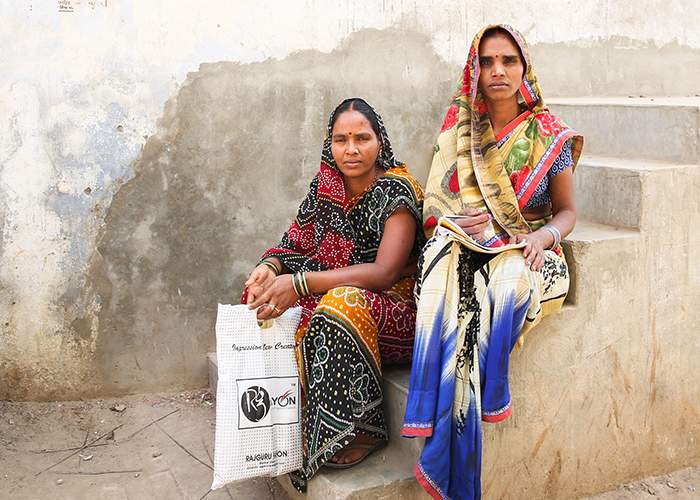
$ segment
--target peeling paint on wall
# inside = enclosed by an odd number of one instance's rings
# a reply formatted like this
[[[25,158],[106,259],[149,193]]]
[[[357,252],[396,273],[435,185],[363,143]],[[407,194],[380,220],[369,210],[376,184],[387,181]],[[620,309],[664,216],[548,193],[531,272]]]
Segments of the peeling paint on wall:
[[[177,96],[168,103],[158,134],[150,139],[135,167],[136,175],[116,193],[98,241],[98,255],[91,266],[88,288],[102,299],[96,349],[102,391],[116,392],[159,388],[169,384],[204,384],[205,352],[212,347],[216,302],[237,303],[242,283],[264,249],[277,242],[317,168],[327,113],[345,96],[363,95],[382,110],[400,156],[426,170],[444,102],[458,70],[436,58],[424,36],[391,30],[371,30],[352,35],[342,47],[328,55],[313,51],[300,52],[283,60],[244,65],[233,63],[206,64],[190,75]],[[386,47],[374,52],[371,64],[365,60],[369,47]],[[405,96],[399,102],[391,98],[398,94]]]
[[[167,103],[156,134],[149,138],[133,167],[133,176],[123,183],[98,177],[119,174],[108,165],[124,163],[134,142],[124,141],[118,125],[129,121],[120,107],[111,105],[90,122],[98,124],[82,135],[83,141],[71,141],[71,131],[82,122],[58,117],[44,121],[51,148],[40,148],[52,159],[41,164],[64,164],[62,171],[38,174],[54,178],[39,208],[45,215],[64,221],[52,244],[59,240],[62,251],[54,257],[51,288],[63,291],[57,297],[43,296],[44,311],[39,315],[56,328],[52,333],[61,344],[46,350],[74,362],[74,373],[65,378],[67,366],[48,363],[44,377],[37,378],[32,368],[20,364],[21,382],[12,393],[45,394],[51,378],[51,394],[105,394],[202,385],[205,381],[205,353],[212,348],[216,302],[237,302],[243,280],[263,250],[279,239],[317,169],[327,114],[341,99],[354,94],[365,97],[383,112],[398,155],[423,179],[426,175],[436,130],[460,69],[437,58],[425,34],[396,30],[367,30],[351,35],[343,45],[329,54],[305,50],[282,60],[250,64],[228,63],[203,64]],[[30,311],[24,309],[9,319],[16,330]],[[81,169],[86,157],[93,158],[89,177]],[[62,233],[84,235],[63,240]]]

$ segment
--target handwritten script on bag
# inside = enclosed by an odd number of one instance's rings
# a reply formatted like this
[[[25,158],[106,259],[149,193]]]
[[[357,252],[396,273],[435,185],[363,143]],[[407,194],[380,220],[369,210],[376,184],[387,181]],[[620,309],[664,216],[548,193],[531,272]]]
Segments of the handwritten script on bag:
[[[294,349],[296,345],[292,344],[285,344],[278,342],[273,345],[271,344],[260,344],[242,345],[232,344],[231,349],[238,352],[245,351],[265,351],[275,349]]]

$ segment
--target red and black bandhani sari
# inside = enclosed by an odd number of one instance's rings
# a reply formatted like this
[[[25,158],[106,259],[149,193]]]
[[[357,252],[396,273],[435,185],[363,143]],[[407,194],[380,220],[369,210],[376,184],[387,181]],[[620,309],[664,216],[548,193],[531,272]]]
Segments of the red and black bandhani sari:
[[[304,390],[303,427],[305,447],[305,463],[303,469],[292,475],[292,480],[299,491],[305,491],[306,483],[327,460],[350,443],[358,433],[386,440],[388,436],[382,405],[381,374],[382,363],[408,362],[412,353],[416,308],[413,296],[414,276],[406,276],[387,290],[380,292],[346,286],[337,287],[324,294],[305,297],[299,300],[303,313],[296,337],[300,374]],[[384,171],[366,191],[352,199],[346,195],[343,178],[331,154],[331,128],[336,110],[330,118],[319,171],[311,182],[309,192],[301,204],[296,218],[277,247],[265,251],[263,258],[275,257],[281,261],[286,272],[321,271],[374,262],[387,220],[398,208],[407,209],[416,220],[417,238],[414,249],[415,257],[420,252],[422,191],[405,166],[395,159],[381,117],[377,114],[380,131],[381,150],[377,161]]]

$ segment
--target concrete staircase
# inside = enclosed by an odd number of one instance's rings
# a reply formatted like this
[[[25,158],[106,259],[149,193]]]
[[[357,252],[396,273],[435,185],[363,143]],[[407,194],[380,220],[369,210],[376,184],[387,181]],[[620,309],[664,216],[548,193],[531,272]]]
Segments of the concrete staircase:
[[[700,387],[700,368],[694,361],[700,354],[700,342],[684,342],[683,326],[700,326],[700,315],[689,303],[700,304],[700,263],[700,240],[689,229],[700,225],[700,98],[658,99],[584,98],[550,100],[554,112],[586,136],[585,154],[575,174],[579,222],[564,246],[572,277],[570,293],[562,312],[546,319],[512,355],[510,376],[514,410],[512,418],[498,425],[484,424],[483,498],[575,498],[605,490],[626,481],[688,465],[700,457]],[[280,479],[292,498],[333,499],[428,498],[413,478],[412,468],[420,452],[423,440],[399,438],[408,387],[409,368],[390,368],[384,372],[385,404],[392,438],[389,447],[351,470],[321,472],[310,484],[306,497],[296,494],[285,477]],[[212,375],[215,384],[215,357],[210,356]],[[681,206],[686,216],[678,218]]]

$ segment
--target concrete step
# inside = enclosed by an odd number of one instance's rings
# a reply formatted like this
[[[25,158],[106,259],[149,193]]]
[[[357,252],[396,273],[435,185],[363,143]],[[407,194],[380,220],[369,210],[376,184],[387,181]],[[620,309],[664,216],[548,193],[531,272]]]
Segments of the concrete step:
[[[337,470],[322,468],[308,484],[307,494],[300,494],[295,490],[286,476],[279,477],[278,481],[292,499],[299,500],[378,500],[382,499],[417,500],[430,498],[415,480],[412,470],[415,463],[413,456],[405,454],[395,439],[387,448],[373,454],[360,464],[347,470]]]
[[[392,444],[402,451],[405,456],[411,457],[414,464],[419,456],[425,442],[425,438],[401,438],[401,432],[408,393],[408,389],[410,377],[410,367],[404,366],[398,367],[388,367],[383,370],[383,377],[384,405],[390,439],[393,440]]]
[[[394,440],[393,444],[415,463],[421,452],[426,438],[404,438],[400,437],[408,394],[408,390],[410,377],[410,367],[388,367],[383,371],[384,384],[383,384],[385,403],[385,409],[390,438]]]
[[[688,177],[699,167],[697,165],[677,164],[652,160],[634,159],[625,159],[584,154],[574,176],[575,182],[577,211],[580,218],[594,222],[622,227],[646,230],[651,228],[659,214],[658,200],[665,200],[667,192],[678,191],[674,184],[684,184],[677,178]]]
[[[620,228],[579,219],[574,229],[562,244],[569,268],[571,281],[567,298],[567,304],[578,304],[593,300],[598,288],[617,275],[617,270],[627,262],[624,260],[637,253],[641,237],[639,232],[633,229]],[[601,280],[601,275],[606,280]]]
[[[557,98],[547,100],[548,106],[568,124],[584,135],[586,140],[584,150],[587,154],[620,157],[642,158],[686,164],[700,164],[700,97],[653,97],[649,98],[599,97],[586,97],[584,98]]]

